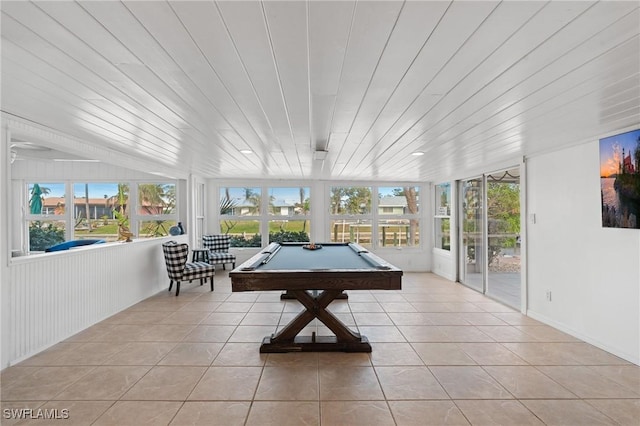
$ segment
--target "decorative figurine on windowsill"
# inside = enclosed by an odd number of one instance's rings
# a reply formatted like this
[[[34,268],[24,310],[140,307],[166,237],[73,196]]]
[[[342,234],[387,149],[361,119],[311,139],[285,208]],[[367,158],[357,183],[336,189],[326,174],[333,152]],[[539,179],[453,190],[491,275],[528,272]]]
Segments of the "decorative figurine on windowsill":
[[[127,226],[123,224],[119,224],[118,229],[118,241],[131,242],[132,242],[131,236],[135,235],[131,232]]]

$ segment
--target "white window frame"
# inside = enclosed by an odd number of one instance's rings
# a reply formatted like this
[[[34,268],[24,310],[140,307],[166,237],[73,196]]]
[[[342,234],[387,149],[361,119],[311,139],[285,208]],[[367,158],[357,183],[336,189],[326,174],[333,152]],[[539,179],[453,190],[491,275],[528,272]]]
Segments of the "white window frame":
[[[439,250],[446,253],[450,253],[452,249],[453,243],[452,241],[454,237],[453,229],[452,212],[453,205],[452,204],[453,190],[454,182],[442,182],[434,185],[433,216],[433,247],[435,250]],[[439,223],[438,219],[449,219],[449,241],[450,245],[448,249],[437,247],[436,240],[440,232],[436,229]],[[449,185],[449,207],[448,214],[441,212],[439,202],[437,199],[439,192],[437,188],[444,185]]]
[[[41,181],[33,180],[25,180],[23,183],[23,192],[28,195],[26,199],[20,198],[25,203],[23,206],[24,212],[22,220],[22,227],[23,239],[27,252],[30,252],[29,223],[33,221],[60,221],[65,222],[65,241],[76,239],[74,226],[75,220],[73,216],[74,207],[73,189],[75,184],[83,184],[88,183],[92,184],[105,183],[125,183],[129,185],[129,227],[135,238],[139,238],[139,226],[140,222],[158,220],[178,222],[181,191],[177,180],[121,180],[115,181],[111,179],[107,180],[100,180],[52,179],[49,183],[63,184],[65,188],[65,211],[63,215],[43,214],[31,214],[28,209],[29,193],[29,186],[36,183],[41,183]],[[176,195],[176,201],[175,212],[171,214],[161,215],[142,215],[138,213],[138,184],[171,184],[175,185]],[[156,237],[146,237],[143,239],[159,238],[163,238],[163,236]],[[135,206],[131,206],[131,200],[135,200]]]
[[[326,221],[324,225],[324,235],[327,241],[331,241],[331,223],[336,220],[352,220],[356,219],[369,220],[371,224],[372,233],[370,246],[372,250],[380,251],[401,249],[406,250],[419,250],[423,249],[425,242],[425,238],[428,234],[424,227],[425,220],[424,215],[429,203],[420,202],[418,213],[414,214],[404,214],[400,215],[392,214],[383,214],[379,213],[379,203],[378,196],[379,188],[392,188],[417,187],[420,200],[424,200],[425,188],[425,184],[414,182],[369,182],[355,181],[351,182],[347,181],[327,181],[324,190],[327,209]],[[367,187],[371,188],[371,209],[369,213],[365,214],[350,214],[348,215],[331,213],[331,187]],[[418,220],[418,231],[419,243],[412,246],[381,246],[378,240],[378,233],[379,225],[382,220]]]
[[[309,197],[311,201],[311,211],[315,210],[313,199],[314,189],[311,183],[303,181],[295,181],[287,182],[283,181],[260,183],[252,181],[228,181],[215,183],[215,197],[216,203],[213,207],[215,210],[216,224],[214,233],[222,232],[220,226],[220,222],[225,219],[241,221],[255,221],[259,222],[259,230],[261,237],[261,248],[269,244],[269,224],[271,221],[286,220],[297,221],[308,220],[313,228],[313,213],[298,215],[276,215],[270,213],[268,199],[270,195],[268,190],[276,188],[307,188],[309,191]],[[239,214],[231,215],[220,215],[219,208],[222,197],[221,193],[224,188],[252,188],[259,189],[261,199],[260,208],[257,215],[243,215]],[[256,249],[260,247],[233,247],[233,249]],[[310,228],[308,231],[311,239],[312,231]]]

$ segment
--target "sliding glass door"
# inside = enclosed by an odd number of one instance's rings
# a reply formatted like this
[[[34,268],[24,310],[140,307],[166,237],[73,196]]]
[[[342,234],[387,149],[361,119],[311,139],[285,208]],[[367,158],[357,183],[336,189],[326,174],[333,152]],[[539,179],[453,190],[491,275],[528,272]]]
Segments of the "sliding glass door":
[[[494,298],[515,307],[520,308],[521,292],[520,243],[520,181],[518,168],[486,175],[487,208],[488,270],[486,293]]]
[[[481,177],[460,182],[459,193],[461,197],[461,219],[460,248],[459,279],[462,283],[478,290],[484,293],[484,260],[485,256],[483,243],[484,239],[484,193],[483,188],[484,179]]]
[[[459,248],[459,281],[464,284],[518,309],[521,305],[520,234],[520,186],[519,169],[515,168],[459,182],[460,206]]]

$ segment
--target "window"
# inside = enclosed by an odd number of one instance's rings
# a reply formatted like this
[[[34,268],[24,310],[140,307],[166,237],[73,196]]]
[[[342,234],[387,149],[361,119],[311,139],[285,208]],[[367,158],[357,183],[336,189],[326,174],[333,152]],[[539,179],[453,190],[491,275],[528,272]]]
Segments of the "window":
[[[74,228],[73,239],[104,239],[107,241],[116,241],[118,238],[118,220],[116,217],[116,213],[120,207],[125,205],[118,202],[119,188],[125,184],[109,183],[73,183],[73,210]]]
[[[41,183],[31,182],[26,185],[27,193],[27,205],[25,209],[26,226],[28,233],[29,251],[43,251],[47,248],[65,241],[67,233],[67,224],[65,212],[66,186],[64,183]]]
[[[132,232],[136,238],[149,238],[169,235],[168,229],[177,223],[178,218],[176,206],[176,184],[163,182],[154,183],[110,182],[68,182],[46,183],[29,182],[26,186],[28,204],[26,208],[25,221],[29,244],[28,252],[43,251],[54,245],[68,240],[89,239],[102,239],[106,241],[117,241],[122,232]],[[129,201],[132,194],[131,187],[138,201],[132,212]]]
[[[262,247],[261,226],[261,220],[246,220],[253,216],[261,216],[261,196],[262,192],[261,188],[255,187],[224,187],[220,189],[220,201],[219,205],[220,219],[220,233],[231,235],[231,247]]]
[[[201,182],[196,182],[195,187],[195,236],[198,243],[197,246],[201,247],[202,240],[202,236],[205,230],[205,184]]]
[[[28,193],[27,201],[28,200],[27,210],[31,216],[63,216],[65,213],[65,199],[66,187],[64,183],[30,183],[27,185]]]
[[[248,216],[257,216],[261,214],[261,188],[251,187],[228,187],[220,189],[220,215],[233,217]],[[226,234],[228,232],[222,232]]]
[[[36,220],[32,221],[28,221],[29,239],[29,250],[33,252],[39,251],[43,251],[50,247],[65,241],[66,229],[66,221],[62,220]]]
[[[360,186],[333,186],[329,188],[330,208],[330,242],[354,242],[366,247],[411,247],[420,245],[419,186],[382,186],[378,187]]]
[[[143,238],[161,237],[169,235],[169,229],[173,226],[177,224],[176,203],[176,187],[175,183],[139,183],[137,186],[138,201],[137,206],[137,212],[140,219],[138,223],[139,227],[138,237]]]
[[[409,247],[419,245],[419,187],[410,186],[396,187],[379,187],[377,192],[378,194],[378,222],[376,235],[379,247]]]
[[[435,230],[434,234],[435,238],[434,244],[435,248],[450,251],[451,241],[451,223],[450,219],[451,209],[451,187],[450,183],[444,183],[435,186],[435,199],[434,224]]]
[[[220,233],[231,235],[231,247],[261,247],[271,242],[296,241],[309,241],[310,223],[310,187],[221,187],[219,191]],[[262,194],[268,194],[267,202],[263,203]],[[263,234],[265,230],[268,237],[263,242]]]
[[[263,247],[272,242],[310,242],[315,217],[322,218],[322,224],[315,224],[314,235],[319,235],[319,242],[354,242],[366,247],[420,247],[420,196],[418,186],[326,185],[324,191],[313,194],[310,186],[246,185],[240,184],[217,187],[220,233],[230,234],[232,247]],[[318,205],[326,206],[319,212]]]
[[[269,199],[269,214],[270,218],[268,226],[269,232],[269,243],[274,242],[280,242],[309,241],[311,205],[309,187],[268,187]]]
[[[368,215],[371,211],[371,201],[372,187],[331,187],[330,191],[331,209],[331,215]]]
[[[354,242],[366,247],[372,247],[372,187],[331,186],[329,191],[330,203],[330,213],[331,217],[330,226],[330,242]]]

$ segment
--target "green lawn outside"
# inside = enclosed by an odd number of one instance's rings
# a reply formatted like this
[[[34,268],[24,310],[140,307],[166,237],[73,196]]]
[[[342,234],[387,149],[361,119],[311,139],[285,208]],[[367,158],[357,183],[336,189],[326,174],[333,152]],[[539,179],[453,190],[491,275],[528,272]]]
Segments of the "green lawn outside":
[[[260,232],[260,222],[256,221],[224,221],[220,221],[220,228],[222,233],[229,234],[246,234],[253,235]],[[304,223],[306,221],[299,220],[293,220],[291,221],[275,221],[269,222],[269,233],[275,233],[281,230],[293,232],[299,232],[305,230],[309,232],[310,228],[310,224],[307,220],[305,228]],[[230,227],[230,229],[228,225],[234,225]]]

